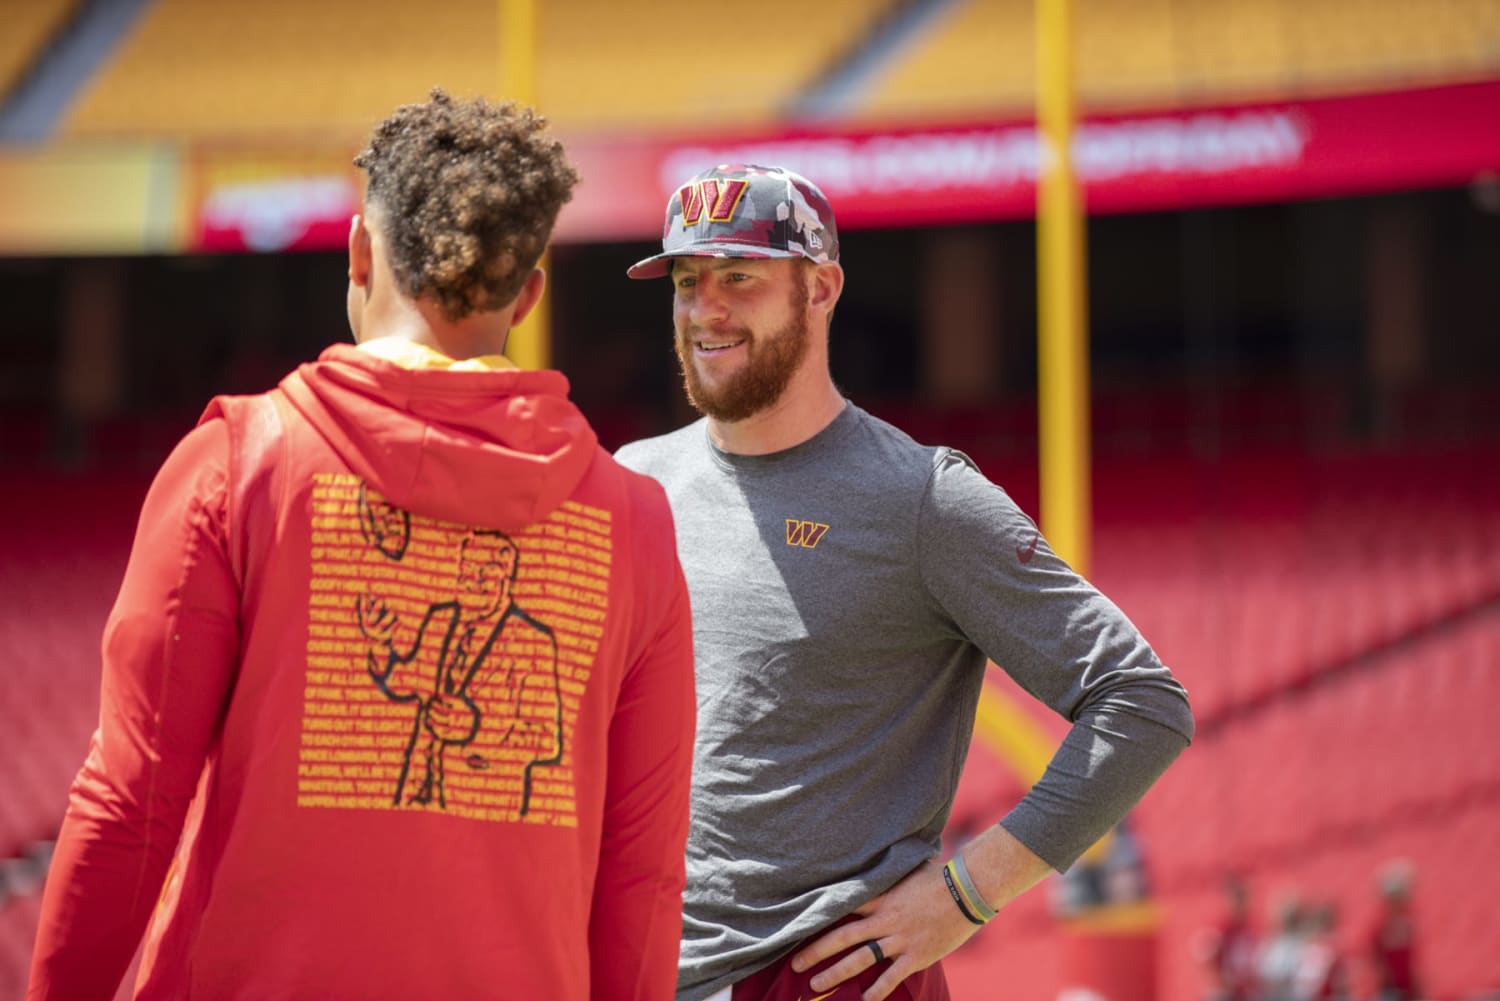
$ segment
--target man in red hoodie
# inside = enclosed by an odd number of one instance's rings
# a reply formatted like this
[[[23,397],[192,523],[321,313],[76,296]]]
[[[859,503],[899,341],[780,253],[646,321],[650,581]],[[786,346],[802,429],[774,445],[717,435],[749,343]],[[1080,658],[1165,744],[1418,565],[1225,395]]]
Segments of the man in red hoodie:
[[[348,311],[357,346],[335,345],[261,396],[217,399],[168,459],[148,492],[124,582],[104,633],[101,723],[74,786],[46,889],[30,984],[30,998],[110,999],[145,935],[136,998],[667,998],[675,983],[694,721],[690,614],[663,490],[602,452],[556,371],[521,372],[501,356],[508,332],[538,301],[545,277],[535,265],[578,177],[539,116],[515,105],[455,100],[437,91],[381,123],[356,163],[369,174],[364,211],[351,222]]]

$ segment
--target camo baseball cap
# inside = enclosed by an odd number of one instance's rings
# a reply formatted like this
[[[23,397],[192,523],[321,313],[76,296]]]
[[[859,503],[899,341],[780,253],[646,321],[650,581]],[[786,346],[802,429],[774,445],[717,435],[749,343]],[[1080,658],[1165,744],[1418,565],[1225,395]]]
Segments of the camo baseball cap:
[[[663,251],[628,268],[628,277],[639,279],[663,277],[669,273],[672,258],[683,256],[778,259],[805,258],[820,263],[838,260],[838,238],[831,206],[816,185],[786,168],[741,164],[722,164],[702,172],[681,186],[668,202],[663,233]]]

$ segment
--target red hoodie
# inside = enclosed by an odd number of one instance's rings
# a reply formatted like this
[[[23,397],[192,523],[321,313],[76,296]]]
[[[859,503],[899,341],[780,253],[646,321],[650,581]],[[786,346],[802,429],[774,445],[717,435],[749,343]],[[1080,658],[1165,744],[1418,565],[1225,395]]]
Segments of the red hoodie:
[[[676,977],[694,711],[689,611],[666,500],[655,482],[621,468],[600,447],[557,372],[412,369],[350,346],[335,346],[261,397],[218,398],[165,463],[147,496],[125,578],[104,634],[101,724],[73,788],[45,894],[29,998],[109,999],[147,929],[136,998],[463,998],[668,999]]]

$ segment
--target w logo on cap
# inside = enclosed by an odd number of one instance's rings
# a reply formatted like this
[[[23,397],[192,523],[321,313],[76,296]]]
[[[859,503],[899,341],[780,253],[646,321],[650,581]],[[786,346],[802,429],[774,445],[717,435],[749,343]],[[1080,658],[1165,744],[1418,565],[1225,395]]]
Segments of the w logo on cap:
[[[722,223],[731,221],[735,211],[749,186],[749,181],[741,179],[720,179],[711,178],[691,182],[680,189],[678,195],[682,208],[683,225],[688,226],[698,224],[706,207],[709,223]]]

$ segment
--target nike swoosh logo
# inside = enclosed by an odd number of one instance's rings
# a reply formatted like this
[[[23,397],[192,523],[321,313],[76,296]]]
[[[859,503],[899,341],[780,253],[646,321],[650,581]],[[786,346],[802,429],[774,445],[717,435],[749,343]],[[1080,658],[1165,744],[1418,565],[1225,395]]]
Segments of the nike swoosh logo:
[[[1028,564],[1035,554],[1039,540],[1039,533],[1034,533],[1030,545],[1024,548],[1017,547],[1016,554],[1019,560],[1023,564]]]
[[[799,1001],[820,1001],[831,996],[838,992],[837,986],[834,990],[812,997],[804,999],[803,1000],[799,994]]]

